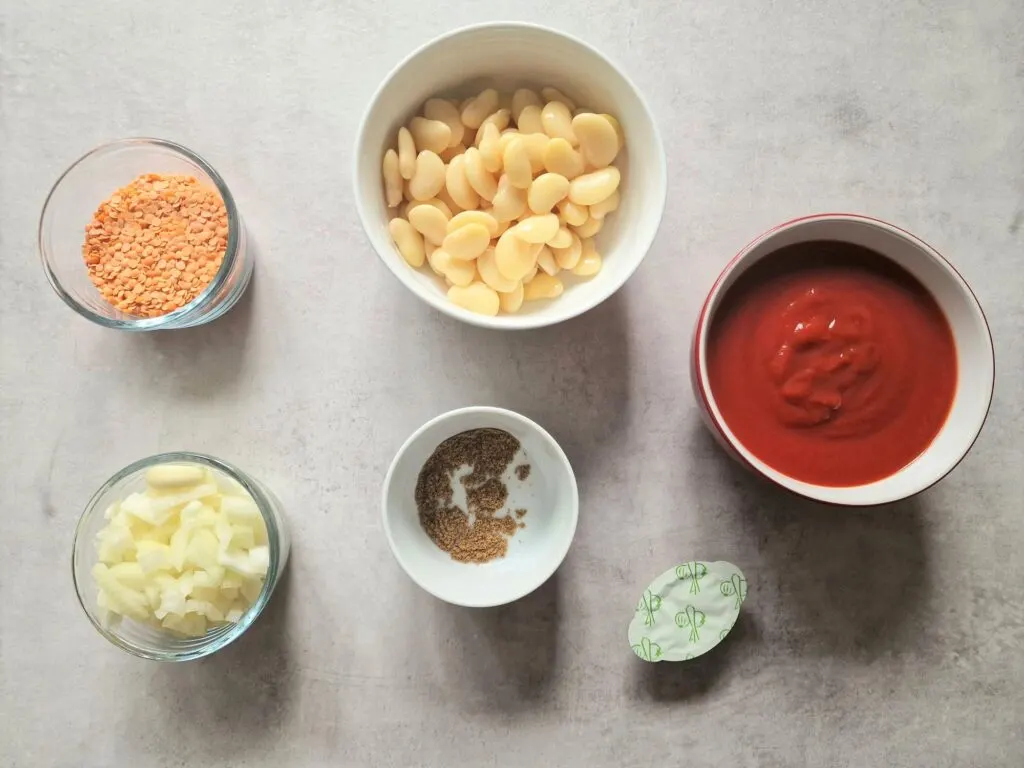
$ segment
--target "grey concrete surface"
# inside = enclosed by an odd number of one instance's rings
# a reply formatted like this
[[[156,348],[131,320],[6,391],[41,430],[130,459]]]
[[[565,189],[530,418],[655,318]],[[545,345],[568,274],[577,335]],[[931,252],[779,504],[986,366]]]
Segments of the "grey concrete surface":
[[[1024,766],[1024,416],[1024,6],[1018,0],[638,2],[595,0],[413,3],[405,1],[153,3],[0,0],[0,764],[7,766],[828,766]],[[352,206],[349,171],[357,122],[374,88],[398,59],[424,41],[461,23],[502,17],[541,21],[579,34],[622,64],[647,96],[663,130],[670,167],[668,214],[645,266],[612,301],[563,327],[515,335],[486,333],[449,321],[411,298],[368,249]],[[685,369],[689,330],[704,293],[727,258],[754,235],[786,218],[828,209],[866,212],[905,226],[946,253],[970,281],[988,312],[997,348],[998,381],[990,421],[969,458],[939,486],[906,504],[862,513],[820,508],[777,493],[733,466],[700,428]],[[295,542],[289,576],[263,620],[238,645],[203,663],[168,667],[135,660],[108,646],[87,623],[73,595],[68,560],[75,518],[95,486],[139,456],[174,448],[198,449],[231,459],[271,484],[287,502]],[[259,255],[255,285],[241,307],[209,327],[163,335],[123,335],[93,327],[66,309],[46,286],[34,248],[38,212],[51,183],[70,161],[102,140],[137,134],[170,137],[202,152],[229,180]],[[537,419],[561,441],[579,474],[582,510],[576,542],[558,576],[533,596],[505,609],[471,612],[441,604],[416,588],[391,560],[379,521],[379,486],[392,454],[411,431],[444,409],[475,403],[509,406]],[[633,657],[624,639],[632,604],[646,581],[676,561],[694,556],[737,562],[751,579],[742,622],[719,650],[690,665],[645,666]]]

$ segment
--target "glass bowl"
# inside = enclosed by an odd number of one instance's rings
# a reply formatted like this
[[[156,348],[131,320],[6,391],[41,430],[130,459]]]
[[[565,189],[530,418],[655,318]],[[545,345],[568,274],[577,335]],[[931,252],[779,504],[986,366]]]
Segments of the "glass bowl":
[[[135,331],[185,328],[208,322],[228,311],[244,293],[252,274],[253,262],[247,250],[244,225],[232,195],[220,175],[200,156],[181,145],[155,138],[128,138],[101,145],[72,164],[55,183],[44,204],[39,224],[38,243],[41,259],[50,284],[65,303],[85,318],[105,327]],[[228,223],[227,247],[220,269],[208,286],[189,304],[157,317],[141,317],[125,313],[110,305],[91,282],[82,254],[86,228],[99,205],[116,191],[141,175],[149,173],[190,175],[218,191],[227,211]]]
[[[205,657],[230,644],[249,628],[267,605],[287,562],[290,545],[279,502],[265,486],[233,465],[211,456],[188,452],[169,452],[141,459],[119,471],[96,492],[88,503],[77,525],[73,546],[72,571],[76,592],[81,606],[97,631],[117,647],[139,657],[160,661],[185,661]],[[249,493],[260,511],[267,530],[269,553],[269,565],[261,593],[237,623],[214,627],[201,637],[185,637],[124,617],[118,623],[104,624],[97,601],[98,590],[91,572],[98,559],[95,536],[106,523],[104,512],[111,504],[145,488],[144,474],[150,467],[164,463],[195,464],[211,469],[218,481],[226,486],[235,481]]]

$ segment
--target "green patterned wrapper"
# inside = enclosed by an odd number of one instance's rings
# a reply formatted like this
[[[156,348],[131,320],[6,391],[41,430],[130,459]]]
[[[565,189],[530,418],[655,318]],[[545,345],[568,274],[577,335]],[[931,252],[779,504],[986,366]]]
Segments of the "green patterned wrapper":
[[[724,561],[707,562],[691,561],[677,566],[663,573],[648,586],[638,602],[628,632],[629,643],[636,655],[644,661],[685,661],[704,654],[719,644],[734,626],[747,593],[747,582],[739,567]]]

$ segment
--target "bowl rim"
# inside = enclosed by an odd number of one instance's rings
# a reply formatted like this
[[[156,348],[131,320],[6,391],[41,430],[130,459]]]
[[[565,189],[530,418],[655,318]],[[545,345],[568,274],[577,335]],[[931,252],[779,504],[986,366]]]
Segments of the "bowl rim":
[[[907,230],[884,220],[863,214],[844,212],[824,212],[797,217],[775,225],[754,238],[739,250],[721,271],[704,299],[695,324],[691,354],[694,387],[699,406],[720,442],[727,447],[730,456],[755,474],[797,496],[834,507],[847,508],[877,507],[915,497],[937,484],[952,472],[966,457],[978,439],[991,410],[996,378],[995,352],[990,323],[979,300],[968,282],[950,261],[931,245]],[[985,332],[982,346],[986,344],[991,362],[992,377],[983,414],[964,442],[955,460],[938,476],[920,484],[908,492],[870,501],[847,500],[839,501],[834,498],[837,492],[862,488],[869,484],[839,487],[825,486],[795,480],[776,470],[777,477],[767,475],[757,462],[771,469],[769,464],[756,459],[754,463],[744,454],[749,453],[712,409],[711,389],[706,374],[706,353],[711,304],[721,291],[723,283],[747,261],[754,249],[766,239],[784,230],[797,228],[809,223],[822,221],[853,221],[886,230],[916,247],[919,252],[935,261],[947,270],[968,302],[981,318]],[[790,485],[791,480],[800,486]]]
[[[275,516],[270,510],[274,505],[262,487],[242,470],[223,460],[207,454],[188,451],[171,451],[144,457],[120,469],[109,478],[93,493],[80,515],[73,534],[71,558],[72,580],[79,605],[97,632],[115,646],[136,657],[163,662],[184,662],[206,657],[230,645],[249,629],[261,614],[268,603],[284,566],[281,560],[281,539],[283,532],[279,530]],[[197,463],[221,472],[241,485],[249,493],[260,512],[268,531],[270,562],[260,595],[237,623],[225,626],[224,632],[212,637],[195,638],[197,645],[193,648],[180,651],[156,651],[129,643],[99,623],[87,606],[76,568],[79,558],[79,546],[92,546],[82,538],[87,520],[99,512],[99,501],[108,490],[126,478],[149,467],[165,463]]]
[[[509,604],[523,598],[540,587],[551,578],[564,561],[574,540],[579,518],[579,499],[578,486],[572,466],[564,451],[554,437],[538,424],[520,413],[507,409],[491,406],[468,406],[447,411],[430,419],[414,431],[402,444],[391,461],[383,482],[381,494],[381,513],[383,526],[391,553],[401,568],[412,581],[422,589],[436,598],[453,605],[472,608],[486,608]],[[568,475],[571,497],[570,513],[571,517],[571,528],[556,557],[552,559],[550,567],[538,570],[539,577],[528,581],[529,586],[511,597],[497,601],[485,600],[476,601],[455,599],[439,594],[426,583],[413,574],[395,542],[388,511],[388,500],[396,467],[408,449],[428,430],[437,425],[463,415],[476,415],[480,414],[499,415],[510,418],[538,435],[552,447]]]
[[[108,328],[131,331],[145,331],[176,327],[176,322],[190,314],[195,308],[203,305],[221,290],[229,278],[236,261],[240,258],[241,220],[234,198],[222,177],[201,155],[174,141],[153,137],[137,136],[117,139],[102,143],[80,156],[61,173],[48,192],[41,210],[37,230],[37,250],[49,284],[65,304],[87,320]],[[67,176],[88,159],[122,149],[156,145],[181,156],[198,166],[212,181],[225,206],[228,218],[228,236],[224,257],[217,273],[207,286],[190,303],[158,317],[136,318],[127,315],[125,319],[103,317],[79,302],[65,290],[50,262],[49,251],[44,244],[44,228],[52,198]]]
[[[414,295],[431,307],[455,319],[477,327],[499,330],[527,330],[550,326],[569,320],[597,307],[620,289],[637,270],[648,254],[659,232],[667,201],[667,165],[662,137],[653,113],[644,95],[621,67],[590,44],[571,34],[543,25],[529,22],[498,20],[462,26],[427,41],[400,60],[389,72],[374,91],[364,111],[357,129],[351,171],[356,208],[362,227],[371,247],[390,272]],[[456,306],[443,295],[425,291],[412,279],[417,272],[407,265],[389,262],[371,237],[370,216],[360,190],[360,162],[367,139],[368,120],[384,91],[396,76],[427,50],[447,42],[456,37],[486,30],[510,30],[527,29],[563,38],[573,44],[585,49],[603,61],[618,74],[638,99],[643,117],[650,126],[655,140],[655,153],[658,160],[655,193],[661,199],[651,203],[657,210],[657,222],[646,241],[633,246],[640,255],[623,272],[620,279],[612,281],[596,295],[596,301],[551,315],[507,315],[485,316]]]

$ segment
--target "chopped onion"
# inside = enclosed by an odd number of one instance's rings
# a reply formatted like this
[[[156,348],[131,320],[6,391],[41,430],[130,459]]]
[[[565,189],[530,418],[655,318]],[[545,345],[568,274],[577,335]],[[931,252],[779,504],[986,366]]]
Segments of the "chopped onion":
[[[163,464],[146,472],[147,490],[131,494],[105,511],[108,523],[96,536],[98,561],[92,572],[99,591],[97,601],[101,618],[107,625],[124,616],[194,638],[226,623],[238,623],[262,592],[270,558],[265,524],[257,504],[243,487],[227,478],[215,477],[211,471],[198,465]]]

